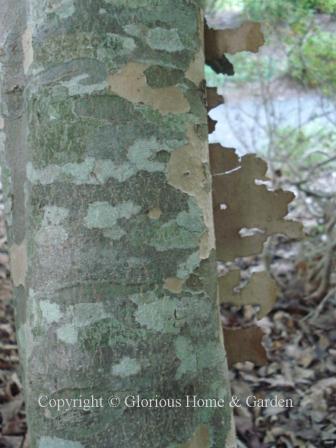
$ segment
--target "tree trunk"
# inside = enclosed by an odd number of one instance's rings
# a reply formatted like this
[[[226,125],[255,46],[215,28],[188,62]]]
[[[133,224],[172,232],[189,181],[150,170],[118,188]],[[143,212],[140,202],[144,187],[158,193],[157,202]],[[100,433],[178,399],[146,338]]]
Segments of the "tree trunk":
[[[199,0],[26,0],[4,0],[0,6],[4,9],[2,67],[3,139],[6,155],[2,157],[13,279],[17,304],[17,329],[24,380],[31,448],[126,448],[234,447],[225,356],[221,336],[218,308],[210,177],[208,164],[207,119],[204,103],[202,23]],[[226,405],[199,402],[195,408],[193,395],[200,399],[223,399]],[[160,402],[132,404],[140,399],[166,399]],[[83,410],[84,398],[93,406],[90,410]],[[54,406],[55,402],[63,406],[59,411]]]

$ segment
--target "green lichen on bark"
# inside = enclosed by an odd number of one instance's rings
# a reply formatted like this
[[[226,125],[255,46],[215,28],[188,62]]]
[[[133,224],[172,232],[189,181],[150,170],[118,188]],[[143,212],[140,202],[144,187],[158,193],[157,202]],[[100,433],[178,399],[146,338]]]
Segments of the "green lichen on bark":
[[[26,159],[24,175],[21,179],[21,210],[27,221],[18,220],[19,211],[13,210],[18,235],[11,240],[21,244],[24,233],[29,263],[24,283],[16,292],[26,300],[18,312],[18,333],[26,379],[25,391],[32,448],[122,447],[153,448],[192,446],[205,440],[209,448],[223,447],[231,426],[230,408],[127,408],[122,399],[128,395],[182,399],[187,395],[229,400],[225,355],[221,342],[216,293],[216,279],[211,210],[211,191],[206,138],[206,113],[199,84],[193,82],[193,64],[201,47],[199,2],[187,0],[160,1],[156,0],[69,0],[49,1],[27,0],[27,29],[20,30],[25,37],[22,57],[26,79],[24,94],[24,118],[20,125]],[[105,407],[82,413],[75,409],[57,413],[40,408],[37,399],[41,394],[63,398],[83,396],[121,396],[120,408]],[[144,79],[126,79],[126,87],[138,82],[147,101],[131,100],[117,76],[129,63],[138,68]],[[180,101],[180,109],[170,111],[155,96],[173,92]]]

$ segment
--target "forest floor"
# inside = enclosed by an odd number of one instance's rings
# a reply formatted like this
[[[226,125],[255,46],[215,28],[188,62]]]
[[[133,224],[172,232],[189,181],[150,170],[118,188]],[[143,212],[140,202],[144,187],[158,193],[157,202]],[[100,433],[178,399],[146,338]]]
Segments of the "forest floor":
[[[0,448],[29,448],[24,445],[26,431],[26,427],[23,396],[22,389],[18,374],[19,370],[19,360],[14,321],[14,311],[7,249],[5,233],[5,227],[1,212],[0,213]]]
[[[244,403],[245,397],[254,396],[258,399],[273,398],[293,400],[293,407],[248,407],[236,408],[236,426],[239,439],[239,447],[256,448],[309,448],[336,447],[336,330],[335,326],[336,316],[336,293],[334,288],[330,289],[320,301],[307,300],[304,276],[301,264],[297,262],[301,244],[277,238],[271,245],[272,257],[271,271],[280,284],[278,302],[269,315],[257,323],[266,333],[263,340],[268,356],[268,364],[260,368],[249,362],[238,364],[230,370],[231,378],[232,394],[238,396]]]

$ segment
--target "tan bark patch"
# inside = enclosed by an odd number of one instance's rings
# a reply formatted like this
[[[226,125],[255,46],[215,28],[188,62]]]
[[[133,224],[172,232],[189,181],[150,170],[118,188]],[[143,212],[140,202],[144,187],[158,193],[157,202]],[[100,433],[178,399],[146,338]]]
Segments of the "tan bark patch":
[[[185,74],[186,78],[193,82],[197,87],[203,81],[205,77],[204,68],[205,63],[204,46],[204,15],[200,14],[198,25],[199,30],[199,34],[201,41],[200,50],[196,54],[189,67]]]
[[[223,329],[224,337],[224,341],[229,367],[233,366],[235,363],[249,361],[257,365],[265,365],[267,362],[267,357],[265,349],[262,344],[262,339],[264,334],[260,327],[255,325],[247,328],[237,329]]]
[[[234,29],[216,30],[205,27],[205,53],[208,60],[214,60],[220,58],[226,53],[233,54],[244,51],[257,52],[264,43],[265,42],[260,23],[250,21],[246,21],[239,27]]]
[[[25,282],[27,270],[27,251],[26,242],[24,241],[19,245],[13,244],[10,250],[11,272],[14,286],[17,287],[21,285],[25,287]]]
[[[195,198],[199,206],[203,212],[204,221],[208,230],[201,246],[200,255],[201,259],[206,259],[215,245],[213,227],[213,217],[211,195],[210,191],[211,187],[210,179],[206,177],[205,170],[208,160],[208,142],[202,142],[196,134],[191,124],[188,130],[189,143],[183,147],[178,149],[173,152],[168,163],[168,171],[167,176],[169,184],[182,191],[189,194]]]
[[[204,78],[204,53],[202,48],[198,53],[196,53],[195,57],[191,63],[186,73],[186,78],[193,82],[195,85],[199,85],[202,81]]]
[[[179,188],[179,189],[196,197],[202,194],[205,180],[203,170],[203,164],[198,154],[193,151],[193,145],[190,144],[174,151],[171,156],[168,166],[168,177],[171,184]]]
[[[171,277],[164,280],[164,288],[170,291],[170,292],[177,293],[177,294],[181,292],[184,281],[176,277]]]
[[[3,117],[0,117],[0,130],[4,129],[5,125],[5,123]]]
[[[187,442],[181,445],[180,448],[209,448],[210,444],[210,440],[208,427],[205,425],[200,425],[194,434],[192,438]]]
[[[33,61],[33,55],[32,34],[32,30],[29,26],[25,31],[22,36],[23,61],[24,74],[25,73],[27,73],[29,68],[31,65]]]
[[[174,86],[157,88],[152,88],[147,85],[146,79],[144,72],[149,66],[144,64],[134,63],[130,62],[115,74],[109,75],[108,80],[109,89],[116,94],[134,103],[143,103],[159,111],[163,114],[172,113],[184,113],[189,111],[190,107],[188,102],[181,90]]]
[[[153,208],[148,211],[148,215],[150,219],[159,219],[162,213],[161,209],[159,208]]]

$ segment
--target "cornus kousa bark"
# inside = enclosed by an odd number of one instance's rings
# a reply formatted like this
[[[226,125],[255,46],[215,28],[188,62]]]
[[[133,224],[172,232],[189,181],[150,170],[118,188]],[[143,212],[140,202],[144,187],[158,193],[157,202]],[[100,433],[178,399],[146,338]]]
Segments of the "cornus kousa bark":
[[[17,313],[17,325],[31,448],[181,448],[234,447],[229,391],[217,304],[214,238],[207,138],[207,123],[203,87],[203,28],[200,0],[2,0],[0,7],[1,27],[1,117],[2,178],[6,194],[6,211]],[[128,397],[171,403],[181,401],[181,406],[130,406]],[[220,406],[184,406],[188,396],[218,402]]]

